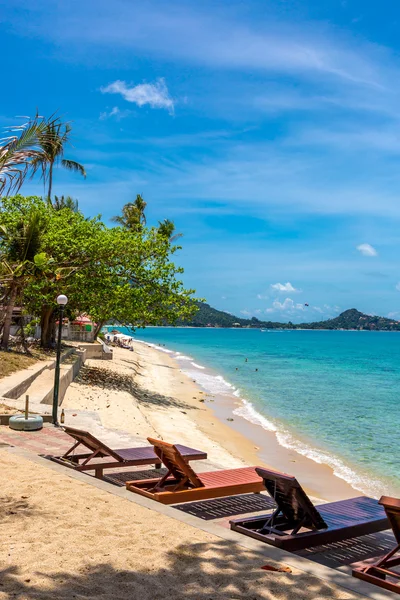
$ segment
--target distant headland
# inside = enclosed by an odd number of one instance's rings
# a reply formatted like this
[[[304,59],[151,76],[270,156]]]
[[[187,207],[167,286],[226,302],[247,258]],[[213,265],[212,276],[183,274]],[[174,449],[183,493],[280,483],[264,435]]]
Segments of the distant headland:
[[[246,319],[235,316],[223,311],[218,310],[205,303],[198,302],[198,311],[190,321],[182,321],[177,323],[178,325],[195,327],[246,328],[287,329],[305,329],[316,330],[320,329],[329,330],[364,330],[387,331],[400,331],[400,322],[383,317],[367,315],[354,308],[344,311],[338,316],[328,320],[308,323],[294,324],[290,322],[284,323],[269,321],[263,321],[256,318]]]

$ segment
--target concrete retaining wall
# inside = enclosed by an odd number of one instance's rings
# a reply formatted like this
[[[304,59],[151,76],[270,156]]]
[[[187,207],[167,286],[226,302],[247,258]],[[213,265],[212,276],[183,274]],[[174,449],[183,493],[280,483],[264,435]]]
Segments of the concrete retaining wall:
[[[37,364],[29,368],[13,374],[5,378],[0,381],[0,396],[4,398],[15,399],[21,396],[29,388],[32,383],[43,371],[51,366],[50,362],[47,361],[42,364]]]
[[[59,399],[58,404],[61,405],[66,392],[70,384],[75,379],[78,374],[81,367],[85,362],[87,358],[86,354],[86,350],[74,350],[77,357],[73,364],[67,369],[64,373],[60,374],[59,391]],[[52,387],[44,397],[41,401],[42,404],[52,404],[53,400],[54,387]]]

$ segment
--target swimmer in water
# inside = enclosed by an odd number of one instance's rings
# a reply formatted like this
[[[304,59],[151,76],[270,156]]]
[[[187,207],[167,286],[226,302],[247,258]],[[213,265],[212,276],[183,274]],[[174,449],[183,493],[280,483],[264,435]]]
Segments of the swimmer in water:
[[[245,362],[248,362],[248,360],[249,359],[245,358]]]

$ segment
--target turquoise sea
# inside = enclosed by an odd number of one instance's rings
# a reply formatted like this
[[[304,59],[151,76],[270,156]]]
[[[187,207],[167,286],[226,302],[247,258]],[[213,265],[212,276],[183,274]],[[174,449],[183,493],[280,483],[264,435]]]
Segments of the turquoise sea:
[[[336,473],[362,491],[379,496],[382,492],[400,495],[400,472],[399,467],[400,445],[400,333],[336,331],[273,331],[222,329],[150,328],[136,332],[134,337],[160,346],[165,350],[170,350],[187,372],[210,392],[232,394],[242,399],[242,404],[235,412],[275,433],[280,443],[314,459],[331,465]]]

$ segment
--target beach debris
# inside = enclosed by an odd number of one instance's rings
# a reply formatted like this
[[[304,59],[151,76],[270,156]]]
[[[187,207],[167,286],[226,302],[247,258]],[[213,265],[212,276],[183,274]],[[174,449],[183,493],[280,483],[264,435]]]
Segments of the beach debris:
[[[227,418],[227,421],[234,421],[234,419],[232,418]]]
[[[204,403],[205,401],[205,399],[204,398],[200,398],[199,401],[200,402]]]
[[[292,570],[288,567],[284,566],[282,567],[278,567],[278,568],[268,564],[261,567],[262,570],[277,572],[290,573],[292,573]]]
[[[187,412],[182,410],[181,413],[186,414],[187,414]]]

